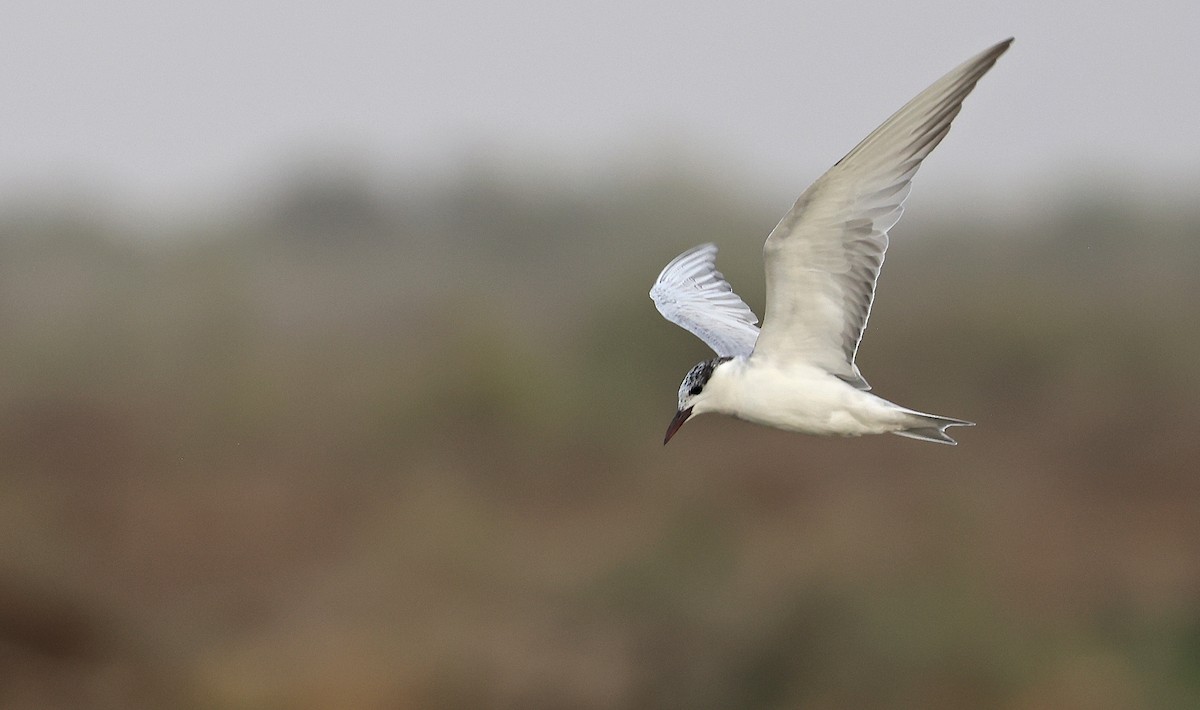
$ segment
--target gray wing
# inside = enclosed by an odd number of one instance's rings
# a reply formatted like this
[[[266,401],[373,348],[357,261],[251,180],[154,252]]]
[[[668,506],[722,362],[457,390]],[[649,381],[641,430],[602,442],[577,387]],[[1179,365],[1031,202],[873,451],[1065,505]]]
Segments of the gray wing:
[[[671,261],[659,275],[650,292],[658,310],[668,320],[681,326],[701,339],[720,356],[750,356],[759,334],[758,319],[750,309],[735,293],[715,266],[715,259],[718,249],[714,244],[704,244],[688,250]]]
[[[914,177],[923,159],[944,139],[966,96],[1012,42],[1011,37],[960,65],[915,97],[861,142],[801,195],[795,204],[770,234],[764,247],[767,293],[765,319],[754,357],[800,359],[812,363],[862,389],[870,389],[853,362],[872,306],[876,282],[888,243],[888,230],[899,220]]]

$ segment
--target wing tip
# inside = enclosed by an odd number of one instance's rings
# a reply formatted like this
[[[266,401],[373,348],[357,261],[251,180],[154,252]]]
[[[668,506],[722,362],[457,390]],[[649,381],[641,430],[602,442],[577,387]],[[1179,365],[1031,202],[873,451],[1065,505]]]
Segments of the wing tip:
[[[982,69],[980,76],[984,73],[1005,53],[1015,41],[1015,37],[1011,36],[1010,37],[990,47],[979,54],[973,60],[969,60],[969,63],[979,65],[986,65],[986,68]]]

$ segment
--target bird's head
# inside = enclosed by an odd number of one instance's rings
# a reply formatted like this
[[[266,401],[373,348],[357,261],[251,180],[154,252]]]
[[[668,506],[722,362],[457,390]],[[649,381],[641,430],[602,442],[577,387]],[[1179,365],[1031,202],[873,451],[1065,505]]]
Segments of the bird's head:
[[[731,359],[727,357],[720,357],[698,363],[687,374],[681,383],[678,395],[678,406],[677,411],[668,428],[664,440],[665,446],[693,413],[700,413],[704,412],[703,402],[710,395],[706,388],[714,372],[719,365]],[[697,405],[701,405],[701,412],[695,412]]]

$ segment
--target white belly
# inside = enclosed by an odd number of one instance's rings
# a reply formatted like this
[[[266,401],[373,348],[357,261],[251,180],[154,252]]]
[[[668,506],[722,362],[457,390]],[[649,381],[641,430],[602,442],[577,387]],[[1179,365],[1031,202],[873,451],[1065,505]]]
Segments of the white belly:
[[[780,369],[746,364],[730,372],[726,382],[721,382],[711,409],[762,425],[811,434],[854,436],[892,432],[906,427],[907,415],[901,408],[868,392],[856,389],[843,381],[819,369],[807,367]]]

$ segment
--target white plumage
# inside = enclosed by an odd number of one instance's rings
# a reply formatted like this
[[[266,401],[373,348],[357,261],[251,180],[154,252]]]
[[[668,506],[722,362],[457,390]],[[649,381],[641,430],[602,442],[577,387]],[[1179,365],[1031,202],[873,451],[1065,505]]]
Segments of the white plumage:
[[[669,320],[687,329],[706,343],[720,356],[750,356],[759,336],[758,318],[733,290],[721,273],[715,269],[715,259],[718,249],[714,244],[704,244],[688,250],[671,261],[660,274],[650,293],[660,312]]]
[[[1011,44],[1012,38],[993,46],[951,71],[906,104],[816,181],[800,197],[767,238],[764,248],[767,293],[765,319],[760,333],[755,316],[715,268],[716,245],[706,244],[686,251],[667,265],[649,293],[663,316],[699,336],[720,358],[696,365],[681,385],[678,412],[667,434],[668,440],[692,413],[719,412],[771,426],[809,433],[855,435],[886,432],[953,445],[944,429],[969,422],[909,410],[872,395],[854,360],[871,310],[876,283],[888,244],[888,230],[899,220],[914,177],[921,164],[946,135],[966,96]]]

